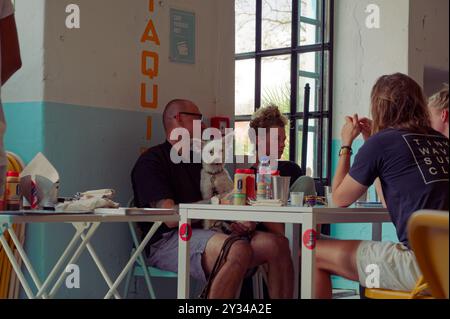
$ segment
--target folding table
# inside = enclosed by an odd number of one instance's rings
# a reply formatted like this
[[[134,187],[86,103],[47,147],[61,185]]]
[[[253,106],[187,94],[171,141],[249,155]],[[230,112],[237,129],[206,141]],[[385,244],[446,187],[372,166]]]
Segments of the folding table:
[[[314,264],[315,246],[314,231],[318,224],[359,223],[372,223],[372,240],[381,241],[382,229],[382,223],[392,222],[387,210],[383,208],[342,208],[320,207],[275,207],[253,206],[212,205],[198,204],[180,204],[180,220],[179,224],[180,234],[187,233],[188,227],[192,219],[214,220],[226,220],[286,223],[285,234],[289,240],[294,269],[294,298],[299,298],[299,291],[298,286],[300,269],[299,260],[299,249],[301,249],[301,299],[311,299],[314,295]],[[190,267],[188,238],[179,241],[178,286],[178,299],[187,299],[189,290],[189,273]],[[300,237],[300,224],[302,228],[302,237]]]
[[[104,215],[89,213],[65,213],[42,211],[28,211],[0,212],[0,243],[3,247],[22,286],[28,298],[54,298],[61,285],[68,274],[65,270],[68,265],[76,263],[83,252],[86,248],[100,271],[109,288],[104,299],[112,298],[113,294],[116,299],[121,298],[117,288],[135,262],[137,258],[142,258],[142,252],[149,241],[162,223],[167,222],[179,221],[179,216],[174,210],[160,209],[155,209],[150,213],[127,215]],[[75,229],[75,233],[64,251],[45,280],[41,282],[34,269],[25,251],[11,225],[18,223],[71,223]],[[114,282],[112,281],[90,242],[98,227],[103,223],[129,223],[132,222],[153,222],[153,225],[140,243],[133,238],[136,248],[134,252]],[[9,233],[18,253],[30,275],[38,293],[34,294],[5,237],[4,233]],[[57,278],[55,283],[50,285],[55,278]]]

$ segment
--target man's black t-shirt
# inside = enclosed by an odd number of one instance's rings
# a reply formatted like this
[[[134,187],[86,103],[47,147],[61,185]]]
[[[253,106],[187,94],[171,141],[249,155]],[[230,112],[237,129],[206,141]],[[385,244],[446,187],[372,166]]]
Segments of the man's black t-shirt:
[[[166,141],[166,142],[151,148],[141,155],[134,167],[131,174],[134,197],[134,203],[137,207],[144,208],[153,207],[156,202],[165,199],[172,199],[176,205],[182,203],[191,203],[201,201],[202,197],[200,189],[200,180],[202,165],[201,163],[180,163],[176,164],[171,160],[170,155],[172,145]],[[154,243],[160,239],[162,234],[171,230],[164,223],[154,235],[149,243]],[[151,224],[147,223],[143,223],[139,225],[144,231],[148,230]]]
[[[290,161],[278,161],[278,166],[277,170],[280,172],[280,176],[289,177],[291,177],[290,182],[290,186],[292,186],[295,181],[300,177],[304,175],[303,171],[298,164],[295,163]],[[251,169],[253,169],[255,173],[256,174],[257,174],[257,170],[256,166],[252,166]]]

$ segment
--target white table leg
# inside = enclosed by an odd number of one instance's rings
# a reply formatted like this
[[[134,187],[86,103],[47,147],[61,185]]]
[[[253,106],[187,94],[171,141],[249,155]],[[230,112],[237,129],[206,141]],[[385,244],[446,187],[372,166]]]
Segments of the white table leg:
[[[108,274],[105,268],[101,262],[98,256],[90,243],[88,242],[86,246],[87,249],[100,272],[107,284],[110,289],[113,285],[113,283]],[[72,223],[75,229],[83,229],[83,225],[79,223]],[[116,299],[121,299],[121,297],[117,290],[114,290],[114,295]],[[84,240],[86,235],[82,234],[81,236],[82,240]]]
[[[315,268],[315,248],[311,249],[306,247],[304,240],[305,233],[311,234],[312,229],[313,230],[312,234],[315,234],[316,224],[315,225],[313,214],[305,214],[304,221],[302,224],[301,252],[301,299],[313,299],[314,297]],[[314,246],[317,238],[313,238]]]
[[[293,264],[294,272],[294,285],[293,298],[298,300],[299,296],[299,275],[300,271],[299,266],[299,256],[300,234],[300,224],[285,224],[285,235],[289,242]]]
[[[26,294],[29,299],[31,299],[35,298],[33,293],[25,278],[20,266],[18,264],[10,247],[3,234],[3,225],[0,230],[0,242],[3,247],[8,258]],[[5,226],[9,228],[9,225]]]
[[[80,245],[77,249],[74,254],[69,261],[68,264],[74,264],[79,258],[84,250],[85,250],[86,246],[91,238],[101,223],[97,222],[95,223],[90,223],[90,227]],[[52,299],[57,292],[66,276],[67,276],[67,274],[64,270],[60,276],[50,292],[50,296]]]
[[[12,227],[8,227],[8,232],[20,256],[34,283],[38,290],[40,289],[42,285],[40,280],[33,267],[32,266],[30,261],[26,253],[21,244],[14,231]],[[46,298],[48,297],[45,293],[42,297]]]
[[[382,239],[382,223],[372,223],[372,240],[375,241],[381,241]]]
[[[109,299],[113,293],[117,288],[122,281],[123,280],[130,269],[134,264],[139,255],[141,255],[141,254],[145,247],[152,237],[158,228],[161,226],[162,222],[155,222],[150,230],[144,238],[140,245],[136,248],[136,250],[128,262],[125,267],[119,275],[114,283],[111,287],[110,289],[105,296],[105,299]]]
[[[185,241],[179,238],[178,259],[178,289],[177,291],[178,299],[189,299],[190,262],[189,253],[190,248],[189,241]],[[188,209],[180,209],[179,212],[180,216],[179,227],[179,232],[183,224],[190,225],[190,221],[188,217]]]
[[[156,299],[156,295],[154,291],[153,286],[151,282],[149,271],[146,265],[146,263],[142,253],[138,255],[138,261],[142,266],[144,277],[145,280],[148,288],[151,299]],[[128,224],[130,229],[130,231],[135,248],[139,246],[139,242],[134,228],[133,223],[129,222]],[[132,275],[133,269],[132,267],[129,274]],[[128,294],[128,289],[127,292]]]
[[[45,292],[53,279],[57,274],[57,273],[62,267],[64,262],[77,243],[79,239],[80,239],[83,232],[88,226],[84,225],[84,229],[80,229],[76,231],[75,235],[74,235],[63,253],[60,257],[55,265],[40,288],[38,288],[38,292],[36,296],[38,298],[45,295],[46,296]]]

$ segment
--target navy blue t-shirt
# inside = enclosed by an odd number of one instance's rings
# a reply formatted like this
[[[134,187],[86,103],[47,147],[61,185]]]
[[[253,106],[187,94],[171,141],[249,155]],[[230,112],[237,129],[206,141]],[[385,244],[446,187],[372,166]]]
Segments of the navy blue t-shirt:
[[[403,244],[409,247],[407,235],[407,223],[411,215],[418,210],[424,209],[449,210],[449,141],[446,137],[431,129],[429,135],[414,133],[399,129],[386,129],[371,137],[360,149],[351,168],[349,173],[351,177],[361,184],[370,187],[378,176],[380,178],[384,197],[399,239]]]

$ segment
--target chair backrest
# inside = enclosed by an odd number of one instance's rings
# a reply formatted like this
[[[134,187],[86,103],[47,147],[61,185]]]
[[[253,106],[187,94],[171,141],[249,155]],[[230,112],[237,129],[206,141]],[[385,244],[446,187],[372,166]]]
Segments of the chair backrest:
[[[430,287],[433,297],[438,298],[449,298],[449,211],[437,211],[423,210],[417,212],[411,216],[408,225],[409,240],[417,259],[418,264],[426,281]]]

